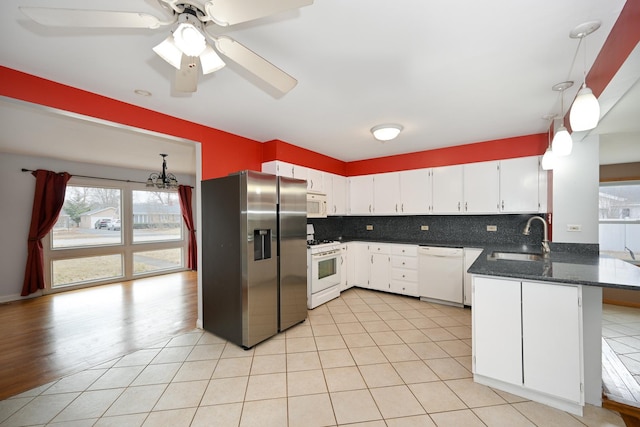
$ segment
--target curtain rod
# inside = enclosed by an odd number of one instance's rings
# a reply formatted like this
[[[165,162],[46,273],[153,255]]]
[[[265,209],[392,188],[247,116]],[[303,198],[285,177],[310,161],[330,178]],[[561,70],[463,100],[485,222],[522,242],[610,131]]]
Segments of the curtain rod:
[[[121,179],[109,178],[91,176],[81,175],[77,175],[71,174],[72,177],[77,177],[95,179],[114,181],[130,183],[146,184],[146,182],[135,181],[131,180],[125,180]],[[35,172],[35,170],[25,169],[27,168],[22,168],[21,171],[24,172]],[[194,188],[193,186],[189,186],[190,188]]]

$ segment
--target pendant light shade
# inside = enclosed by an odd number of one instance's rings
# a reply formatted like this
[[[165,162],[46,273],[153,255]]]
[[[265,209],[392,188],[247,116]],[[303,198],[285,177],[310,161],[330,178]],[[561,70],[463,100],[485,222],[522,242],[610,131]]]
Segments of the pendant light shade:
[[[543,170],[552,170],[555,166],[556,161],[556,157],[554,153],[551,148],[547,148],[547,149],[544,154],[541,161],[541,166]]]
[[[578,50],[583,44],[583,60],[584,58],[583,73],[584,77],[582,86],[577,95],[571,108],[570,115],[570,124],[573,131],[584,131],[594,129],[598,124],[600,116],[600,109],[598,100],[593,94],[591,89],[587,87],[586,82],[587,73],[586,50],[586,37],[598,29],[601,25],[600,21],[589,21],[576,26],[570,33],[570,38],[574,38],[579,39]]]
[[[589,88],[585,84],[579,91],[570,111],[570,123],[573,131],[584,131],[594,129],[598,124],[600,116],[600,107],[598,101]]]
[[[566,156],[571,153],[573,144],[571,136],[564,125],[561,125],[556,131],[552,143],[552,150],[556,156]]]

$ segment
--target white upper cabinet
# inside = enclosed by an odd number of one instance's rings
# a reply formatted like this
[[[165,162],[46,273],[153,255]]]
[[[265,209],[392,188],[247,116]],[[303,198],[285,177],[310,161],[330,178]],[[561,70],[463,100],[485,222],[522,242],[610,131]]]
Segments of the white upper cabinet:
[[[500,199],[499,186],[499,180],[500,174],[498,161],[483,162],[464,164],[464,198],[463,211],[467,213],[490,214],[499,212],[499,203]]]
[[[352,215],[369,215],[373,214],[373,196],[374,192],[373,187],[373,175],[362,175],[349,178],[349,196],[350,206],[349,213]]]
[[[431,169],[419,169],[403,171],[399,173],[400,181],[400,197],[401,201],[400,214],[424,214],[431,213],[432,205],[432,184]]]
[[[347,185],[348,181],[346,177],[325,172],[323,179],[324,189],[327,196],[328,215],[347,215]]]
[[[308,176],[308,172],[306,167],[301,166],[277,160],[276,161],[264,162],[262,165],[262,171],[276,175],[299,179],[303,180],[307,180]]]
[[[307,174],[307,189],[309,192],[320,193],[324,193],[328,190],[325,189],[323,177],[324,173],[320,171],[314,169],[306,168]]]
[[[500,161],[500,212],[505,213],[531,213],[539,211],[539,156],[531,156],[504,160]]]
[[[433,189],[433,213],[440,214],[454,214],[463,212],[463,165],[454,165],[452,166],[437,167],[432,169]]]
[[[389,173],[376,174],[373,176],[374,204],[373,212],[377,215],[394,215],[399,213],[400,207],[400,180],[398,171],[397,172]]]

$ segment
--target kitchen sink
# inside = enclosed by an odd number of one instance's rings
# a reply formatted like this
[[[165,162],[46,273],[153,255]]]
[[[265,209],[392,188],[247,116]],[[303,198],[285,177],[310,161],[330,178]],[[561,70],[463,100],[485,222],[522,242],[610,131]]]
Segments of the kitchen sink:
[[[488,257],[489,260],[503,260],[526,261],[538,261],[543,259],[543,256],[539,254],[525,253],[500,252],[499,252],[492,252]]]

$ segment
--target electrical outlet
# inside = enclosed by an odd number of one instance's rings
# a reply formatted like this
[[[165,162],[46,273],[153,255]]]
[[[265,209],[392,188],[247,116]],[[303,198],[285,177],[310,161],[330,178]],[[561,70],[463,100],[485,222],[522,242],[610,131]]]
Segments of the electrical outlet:
[[[497,230],[497,226],[495,225],[487,225],[486,228],[487,231],[490,232],[496,232]]]
[[[568,224],[567,227],[567,231],[570,232],[580,232],[581,230],[581,225],[577,224]]]
[[[421,231],[427,231],[429,230],[429,226],[427,225],[421,225],[420,228]]]
[[[366,225],[366,230],[368,231],[372,231],[374,227],[372,226],[374,225]]]

